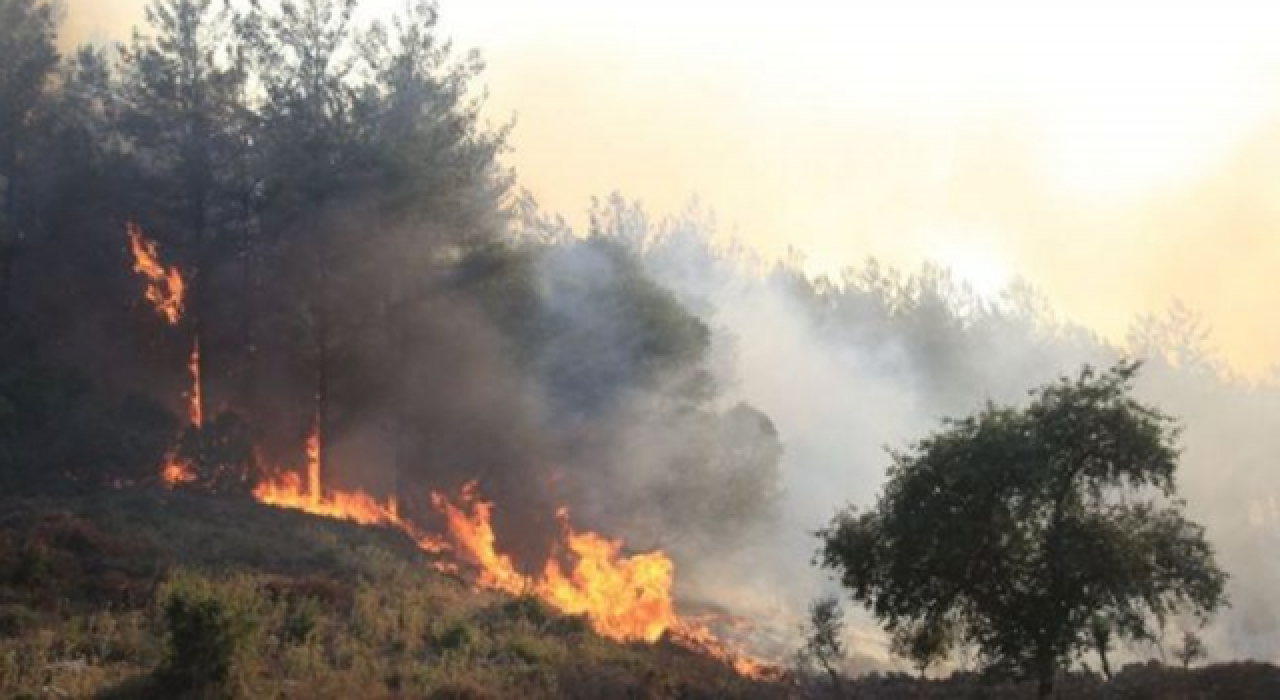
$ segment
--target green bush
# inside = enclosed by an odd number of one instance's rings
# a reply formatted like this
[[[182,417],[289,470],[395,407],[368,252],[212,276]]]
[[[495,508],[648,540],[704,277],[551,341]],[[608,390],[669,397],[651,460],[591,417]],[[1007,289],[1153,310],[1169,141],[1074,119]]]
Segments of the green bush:
[[[446,626],[431,640],[432,646],[444,651],[464,651],[475,645],[480,638],[481,634],[472,624],[466,621],[456,621]]]
[[[256,633],[257,622],[251,612],[232,598],[202,582],[180,582],[172,587],[164,603],[164,618],[168,633],[166,656],[158,675],[166,690],[207,698],[226,698],[238,695],[237,673]]]
[[[38,615],[32,610],[21,604],[5,604],[0,606],[0,638],[20,636],[37,625],[39,621]]]
[[[320,607],[313,598],[303,598],[289,604],[281,626],[281,638],[288,645],[302,645],[308,642],[316,632],[320,615]]]
[[[21,588],[36,588],[47,584],[52,575],[52,556],[47,547],[40,543],[29,543],[20,551],[10,576],[12,583]]]
[[[501,612],[503,617],[510,621],[523,621],[537,628],[541,628],[547,625],[554,615],[541,600],[532,595],[522,595],[500,605]]]
[[[566,655],[564,648],[551,639],[530,634],[517,632],[509,635],[505,641],[505,650],[523,663],[538,666],[549,666],[565,661]]]

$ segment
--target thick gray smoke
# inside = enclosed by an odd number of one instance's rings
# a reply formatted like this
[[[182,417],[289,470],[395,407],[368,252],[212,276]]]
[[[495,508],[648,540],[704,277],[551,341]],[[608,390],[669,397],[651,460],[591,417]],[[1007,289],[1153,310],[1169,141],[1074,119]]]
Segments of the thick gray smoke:
[[[1107,366],[1127,353],[1082,328],[1059,320],[1027,284],[1017,283],[998,300],[980,300],[944,271],[927,267],[905,279],[869,263],[837,281],[806,278],[795,263],[767,268],[719,238],[713,220],[698,211],[666,221],[649,221],[638,208],[616,199],[597,208],[597,228],[640,251],[649,270],[713,325],[723,375],[736,377],[730,397],[751,403],[773,419],[783,440],[782,509],[778,521],[742,546],[692,569],[688,587],[773,623],[781,631],[780,648],[791,642],[808,600],[838,588],[810,562],[817,543],[812,534],[845,504],[870,505],[880,489],[889,460],[883,448],[904,446],[938,427],[940,418],[971,413],[986,401],[1021,402],[1028,389],[1076,371],[1085,363]],[[1135,320],[1129,350],[1147,362],[1137,390],[1182,422],[1184,454],[1178,482],[1191,516],[1207,526],[1223,567],[1232,575],[1228,591],[1232,603],[1203,633],[1214,659],[1280,659],[1275,590],[1280,590],[1280,563],[1271,555],[1280,543],[1280,472],[1272,467],[1280,442],[1272,423],[1280,408],[1280,386],[1234,378],[1215,357],[1195,316],[1176,304],[1170,312]],[[888,660],[883,640],[866,615],[855,615],[850,648],[867,663]],[[1129,648],[1131,658],[1160,657],[1157,645]],[[1172,620],[1168,629],[1170,643],[1190,621]]]

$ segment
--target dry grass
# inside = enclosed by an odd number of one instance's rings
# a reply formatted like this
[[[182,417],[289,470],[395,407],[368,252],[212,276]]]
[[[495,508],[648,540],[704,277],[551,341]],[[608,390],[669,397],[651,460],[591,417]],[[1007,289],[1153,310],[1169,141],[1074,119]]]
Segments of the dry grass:
[[[0,528],[0,697],[155,697],[568,698],[783,697],[784,687],[744,681],[722,664],[670,645],[621,645],[597,637],[583,620],[556,615],[531,598],[514,599],[473,590],[466,582],[435,572],[418,550],[397,533],[331,522],[239,502],[178,494],[119,493],[89,498],[10,504]],[[174,687],[172,625],[166,611],[178,598],[235,628],[232,670],[225,680],[200,688]],[[225,642],[220,634],[208,631],[211,646]]]

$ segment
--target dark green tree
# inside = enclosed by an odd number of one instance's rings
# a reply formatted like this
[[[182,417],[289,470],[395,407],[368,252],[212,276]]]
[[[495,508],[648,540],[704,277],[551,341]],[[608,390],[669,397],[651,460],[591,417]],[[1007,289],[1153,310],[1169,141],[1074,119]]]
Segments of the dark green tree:
[[[844,616],[837,597],[833,596],[816,600],[810,605],[809,616],[805,630],[805,643],[798,655],[800,662],[806,666],[813,665],[826,672],[838,697],[843,695],[843,681],[838,669],[846,654],[843,638]]]
[[[231,40],[232,22],[225,6],[212,0],[154,0],[146,9],[148,33],[135,32],[131,46],[124,51],[123,112],[120,123],[143,180],[134,188],[140,209],[147,214],[149,235],[172,243],[167,250],[184,252],[180,259],[188,287],[185,321],[193,343],[199,347],[200,374],[205,377],[218,376],[209,367],[209,356],[218,354],[207,336],[212,304],[211,284],[216,263],[235,254],[236,246],[223,243],[244,228],[235,218],[244,214],[233,194],[244,187],[231,180],[244,174],[235,167],[246,135],[241,129],[246,72],[234,59]],[[210,391],[199,393],[201,415],[210,414],[204,403]]]
[[[33,164],[32,146],[37,143],[33,129],[40,108],[46,100],[48,83],[59,61],[56,43],[57,14],[53,3],[42,0],[0,0],[0,321],[8,314],[13,262],[24,233],[23,188]]]
[[[1173,651],[1174,656],[1181,664],[1184,670],[1189,668],[1191,664],[1207,657],[1207,650],[1203,641],[1198,634],[1190,630],[1184,630],[1180,643]]]
[[[821,564],[837,573],[856,601],[866,604],[891,633],[945,621],[963,642],[975,646],[990,671],[1037,679],[1041,696],[1051,693],[1056,672],[1090,645],[1090,621],[1100,614],[1108,617],[1117,636],[1144,639],[1171,614],[1185,612],[1205,617],[1223,605],[1226,575],[1218,568],[1202,527],[1186,519],[1175,491],[1178,428],[1170,417],[1130,396],[1139,364],[1122,363],[1103,373],[1086,367],[1078,376],[1035,389],[1026,407],[989,406],[974,416],[946,422],[943,429],[904,451],[895,452],[884,490],[873,510],[841,512],[822,533]]]
[[[1113,649],[1113,627],[1111,621],[1100,615],[1095,615],[1090,621],[1089,631],[1090,639],[1099,658],[1099,662],[1104,675],[1109,681],[1113,676],[1108,655]]]
[[[355,230],[359,216],[352,203],[368,173],[361,157],[362,128],[356,108],[354,25],[355,0],[293,0],[264,4],[253,0],[235,20],[238,40],[259,90],[257,147],[263,154],[261,228],[269,253],[264,256],[263,324],[288,331],[274,334],[276,342],[263,338],[266,347],[282,346],[280,362],[298,369],[290,387],[309,424],[313,419],[322,436],[329,437],[335,363],[340,363],[338,295],[334,289],[335,268],[350,261],[340,259],[338,244],[341,230]],[[329,441],[325,439],[320,452],[321,471],[328,461]]]
[[[949,620],[927,618],[917,624],[901,627],[895,631],[891,643],[891,649],[893,653],[912,662],[922,679],[930,666],[946,659],[952,652],[955,641],[955,629]]]

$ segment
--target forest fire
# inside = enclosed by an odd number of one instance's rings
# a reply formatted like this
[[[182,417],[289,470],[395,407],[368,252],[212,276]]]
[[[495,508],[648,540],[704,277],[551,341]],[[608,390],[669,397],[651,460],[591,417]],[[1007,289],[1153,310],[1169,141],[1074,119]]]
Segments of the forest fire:
[[[423,550],[435,553],[451,552],[477,569],[476,585],[514,595],[534,595],[561,613],[585,616],[598,634],[617,641],[655,643],[667,634],[676,643],[727,662],[743,675],[758,677],[768,672],[768,667],[729,650],[705,624],[678,617],[672,595],[674,564],[661,550],[629,556],[622,554],[623,543],[592,532],[575,532],[564,507],[558,512],[564,535],[538,577],[519,572],[510,556],[500,551],[492,524],[493,504],[481,499],[476,481],[465,484],[456,502],[436,491],[430,496],[434,508],[446,518],[448,539],[424,533],[418,526],[401,516],[395,497],[381,501],[362,491],[325,489],[319,476],[319,434],[314,431],[308,441],[308,461],[305,476],[289,471],[261,484],[252,492],[260,503],[363,524],[393,527],[409,535]],[[447,561],[440,569],[453,570]]]
[[[476,481],[465,484],[456,502],[439,492],[431,493],[431,505],[446,519],[447,537],[430,534],[402,515],[395,495],[381,500],[360,489],[344,490],[325,484],[322,466],[323,434],[317,418],[305,443],[306,465],[302,470],[280,469],[254,487],[252,496],[263,504],[366,525],[390,527],[407,534],[422,550],[434,553],[453,552],[458,559],[475,566],[478,586],[516,595],[532,594],[562,613],[585,616],[598,634],[617,641],[655,643],[666,636],[676,643],[724,661],[744,675],[759,676],[766,668],[729,650],[704,623],[683,619],[676,613],[673,598],[674,564],[665,552],[656,551],[626,556],[622,542],[593,532],[574,530],[567,507],[557,512],[563,534],[537,576],[519,572],[510,556],[500,551],[492,524],[493,504],[482,499]],[[135,270],[147,281],[146,299],[171,324],[182,322],[186,289],[181,270],[161,264],[156,244],[146,239],[137,224],[129,222],[128,229]],[[204,426],[200,341],[196,336],[187,365],[192,387],[186,395],[188,421],[194,429]],[[178,456],[176,448],[167,456],[160,475],[170,488],[199,481],[195,466]],[[437,562],[438,569],[456,571],[456,562]]]
[[[126,228],[134,261],[134,271],[146,281],[146,298],[157,312],[172,326],[182,321],[186,294],[186,283],[178,266],[166,267],[160,262],[157,243],[146,238],[140,226],[135,221],[128,221]],[[187,394],[188,406],[187,412],[190,425],[197,429],[202,428],[204,423],[199,337],[193,340],[193,347],[188,364],[192,387]],[[175,447],[169,452],[161,469],[161,479],[167,485],[172,487],[197,481],[197,476],[191,464],[179,456]]]
[[[532,594],[564,614],[585,615],[598,634],[617,641],[657,643],[666,634],[673,642],[724,661],[745,677],[762,678],[770,673],[771,667],[728,648],[703,622],[682,618],[676,613],[672,591],[675,570],[673,562],[662,550],[628,556],[622,554],[623,542],[592,532],[576,532],[564,507],[558,513],[564,535],[538,577],[521,574],[508,555],[499,552],[492,522],[493,504],[480,498],[476,481],[466,483],[456,504],[438,492],[431,495],[434,507],[447,518],[448,531],[457,554],[479,568],[478,584],[515,595]],[[571,562],[567,571],[562,563],[565,559]]]
[[[498,551],[491,521],[493,504],[479,499],[476,482],[464,486],[458,505],[439,493],[432,494],[433,505],[446,517],[450,535],[460,554],[479,568],[479,584],[513,594],[533,593],[558,610],[570,614],[586,614],[599,634],[618,640],[655,642],[677,623],[671,597],[674,566],[665,553],[657,552],[627,557],[620,554],[622,543],[590,532],[577,534],[572,528],[565,508],[559,514],[565,533],[564,546],[574,561],[567,574],[554,554],[546,563],[541,576],[536,578],[524,575],[516,570],[510,557]]]
[[[425,533],[413,523],[401,517],[397,500],[394,496],[382,501],[361,490],[345,490],[326,488],[322,482],[320,464],[321,436],[317,427],[309,436],[306,445],[307,463],[304,477],[292,471],[281,471],[274,477],[258,484],[253,491],[254,498],[262,503],[278,507],[299,510],[318,516],[351,521],[363,525],[375,525],[395,528],[410,536],[422,550],[432,552],[442,552],[446,547],[439,537]]]
[[[143,277],[147,282],[146,297],[158,312],[172,325],[176,325],[182,318],[186,292],[185,280],[177,267],[166,267],[160,262],[157,243],[146,238],[141,228],[134,221],[128,221],[127,232],[134,261],[134,271]]]

